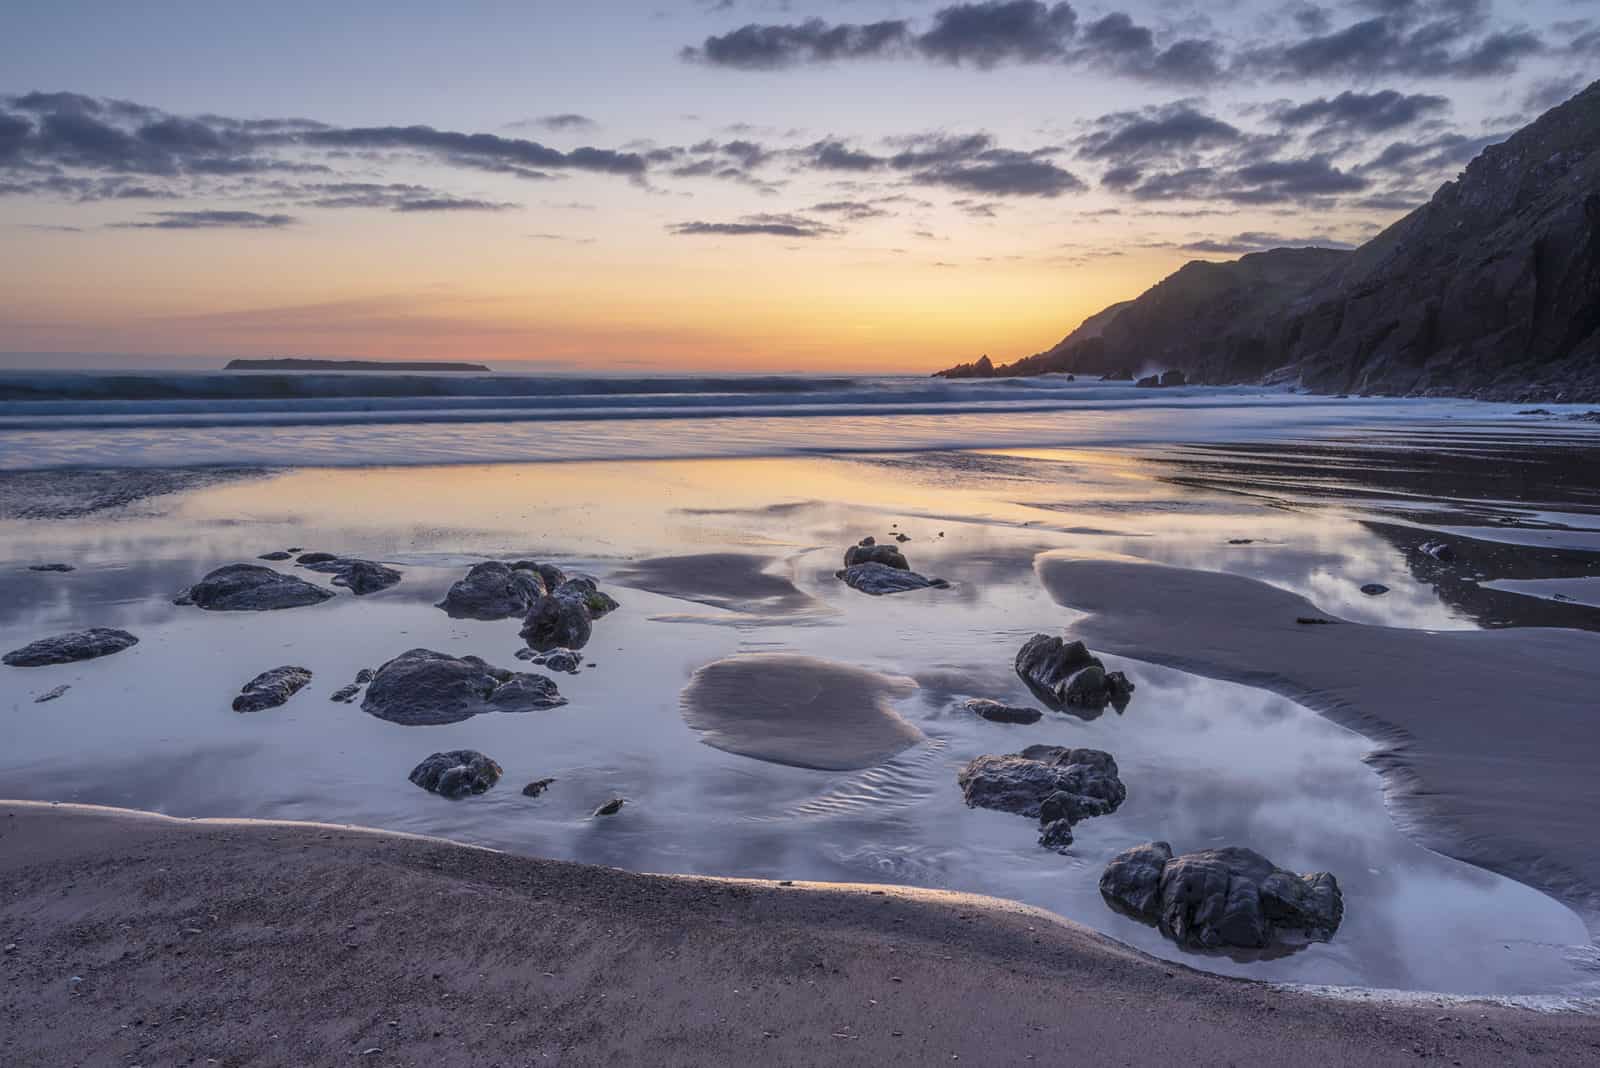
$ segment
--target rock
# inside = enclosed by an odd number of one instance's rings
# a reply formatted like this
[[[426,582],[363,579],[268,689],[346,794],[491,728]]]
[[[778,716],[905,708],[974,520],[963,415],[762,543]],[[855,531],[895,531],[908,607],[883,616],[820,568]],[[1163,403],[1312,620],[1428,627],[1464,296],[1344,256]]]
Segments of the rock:
[[[547,590],[553,590],[564,584],[568,578],[564,571],[555,565],[527,560],[513,561],[509,566],[515,570],[528,570],[536,572],[541,578]]]
[[[66,573],[76,570],[75,566],[70,564],[58,562],[30,565],[27,570],[38,572],[43,572]]]
[[[70,688],[70,684],[61,684],[46,691],[35,697],[34,703],[45,703],[59,698],[65,694]]]
[[[896,545],[876,545],[871,537],[865,539],[858,545],[847,548],[843,559],[844,567],[848,568],[862,564],[874,563],[901,570],[910,570],[910,565]]]
[[[1431,541],[1422,543],[1419,548],[1421,552],[1438,561],[1447,563],[1456,560],[1456,553],[1450,545],[1444,542]]]
[[[400,572],[381,564],[357,558],[336,557],[330,560],[321,560],[305,565],[310,570],[334,575],[333,584],[351,589],[356,595],[363,595],[383,590],[400,582],[402,577]]]
[[[245,564],[232,564],[216,569],[181,594],[173,602],[180,605],[194,605],[206,610],[223,611],[259,611],[283,609],[319,603],[335,596],[332,591],[264,566]]]
[[[910,536],[903,533],[897,533],[894,535],[895,541],[902,544],[912,540]]]
[[[340,558],[336,554],[318,551],[304,553],[296,558],[296,562],[301,565],[308,566],[331,562]]]
[[[1311,616],[1302,616],[1296,618],[1296,623],[1302,625],[1332,625],[1337,621],[1325,617]]]
[[[616,813],[626,804],[625,799],[619,798],[614,798],[599,806],[593,813],[594,817],[608,816]]]
[[[539,796],[549,788],[556,780],[553,778],[546,778],[531,782],[524,786],[522,790],[522,795],[530,797],[535,797]]]
[[[282,561],[291,559],[293,554],[286,551],[274,551],[266,553],[260,554],[258,559],[270,561]]]
[[[962,706],[964,710],[994,722],[1014,724],[1030,724],[1039,721],[1043,715],[1036,709],[1027,707],[1011,706],[990,699],[974,698],[966,701]]]
[[[1081,641],[1066,642],[1060,637],[1038,634],[1026,642],[1015,658],[1015,670],[1033,692],[1054,709],[1084,709],[1097,713],[1109,703],[1119,710],[1124,709],[1135,687],[1122,672],[1106,672],[1103,663],[1091,654]]]
[[[518,649],[514,655],[519,659],[528,661],[552,671],[558,671],[574,674],[578,673],[582,665],[581,655],[573,650],[558,647],[543,653],[530,648]]]
[[[496,560],[473,565],[465,577],[453,584],[438,606],[454,618],[493,620],[524,616],[547,591],[545,581],[533,566],[509,565]]]
[[[1232,545],[1246,545],[1253,544],[1255,539],[1249,538],[1234,538],[1228,540],[1227,544]]]
[[[1360,592],[1369,596],[1379,596],[1389,592],[1389,587],[1378,583],[1370,583],[1360,586]]]
[[[480,752],[472,750],[458,750],[432,754],[416,766],[409,775],[410,781],[426,790],[454,800],[473,794],[483,794],[501,779],[502,769],[497,763]]]
[[[1327,941],[1335,935],[1343,916],[1343,897],[1334,875],[1324,872],[1301,875],[1280,869],[1258,853],[1240,846],[1210,849],[1174,857],[1167,842],[1153,842],[1127,850],[1112,859],[1099,881],[1102,895],[1115,909],[1158,926],[1164,935],[1187,947],[1202,949],[1229,947],[1259,949],[1284,938]]]
[[[431,725],[458,722],[477,714],[494,711],[517,712],[557,707],[565,704],[553,680],[546,677],[497,669],[476,656],[457,657],[420,648],[408,651],[382,665],[374,675],[362,703],[362,709],[375,717],[404,725]]]
[[[261,673],[244,685],[241,694],[232,701],[233,710],[240,713],[257,711],[282,705],[312,680],[312,672],[306,668],[295,666],[282,666]]]
[[[1161,383],[1158,375],[1149,375],[1139,378],[1135,383],[1137,387],[1148,388],[1159,387]]]
[[[1186,375],[1182,370],[1176,369],[1172,369],[1163,373],[1160,377],[1160,385],[1163,387],[1172,387],[1187,385]]]
[[[353,703],[363,687],[357,683],[351,683],[339,688],[329,695],[331,701],[343,703]]]
[[[947,580],[926,577],[913,571],[894,568],[877,562],[868,562],[850,566],[836,572],[835,577],[843,581],[852,588],[874,596],[884,595],[930,588],[949,588]]]
[[[364,668],[358,671],[354,681],[358,684],[363,685],[371,682],[375,674],[374,669]]]
[[[1100,750],[1037,745],[1012,755],[984,755],[969,762],[957,775],[968,806],[996,809],[1040,820],[1041,844],[1060,850],[1072,843],[1071,827],[1085,819],[1114,812],[1127,797],[1113,756]]]
[[[135,645],[139,639],[127,631],[113,628],[96,627],[41,639],[6,654],[0,658],[7,665],[18,667],[32,667],[54,665],[92,659],[116,653]]]
[[[538,600],[528,612],[520,633],[529,646],[536,650],[548,652],[559,647],[574,650],[582,649],[592,635],[592,621],[616,609],[617,602],[597,589],[593,580],[585,578],[570,578]]]

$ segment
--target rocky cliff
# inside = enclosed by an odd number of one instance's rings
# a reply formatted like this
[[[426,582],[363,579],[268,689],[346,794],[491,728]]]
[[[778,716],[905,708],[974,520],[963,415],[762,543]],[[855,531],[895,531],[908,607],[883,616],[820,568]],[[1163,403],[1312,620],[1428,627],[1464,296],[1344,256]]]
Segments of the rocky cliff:
[[[1278,249],[1226,263],[1191,262],[1136,299],[1094,316],[1051,350],[999,367],[971,364],[942,373],[953,377],[1008,376],[1056,371],[1120,376],[1152,369],[1180,368],[1194,381],[1213,384],[1264,381],[1297,382],[1317,391],[1395,394],[1456,394],[1509,399],[1600,400],[1600,82],[1500,144],[1487,149],[1430,201],[1352,253],[1315,249]]]

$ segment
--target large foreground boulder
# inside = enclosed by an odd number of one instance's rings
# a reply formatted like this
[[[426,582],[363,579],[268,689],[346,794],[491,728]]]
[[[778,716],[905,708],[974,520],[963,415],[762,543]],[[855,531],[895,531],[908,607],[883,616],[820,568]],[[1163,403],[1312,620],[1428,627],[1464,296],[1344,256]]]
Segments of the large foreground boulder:
[[[459,722],[477,714],[494,711],[517,712],[551,708],[566,704],[553,680],[545,676],[513,672],[493,667],[476,656],[459,657],[420,648],[407,651],[377,668],[362,703],[362,709],[375,717],[404,725],[432,725]]]
[[[232,707],[235,712],[252,712],[282,705],[312,680],[312,671],[300,666],[282,666],[261,673],[244,685],[240,695],[233,700]]]
[[[173,604],[194,606],[213,611],[258,611],[284,609],[319,603],[335,596],[333,591],[264,566],[251,564],[232,564],[216,569],[178,596]]]
[[[1081,641],[1068,642],[1057,636],[1037,634],[1025,643],[1016,656],[1015,667],[1017,674],[1039,698],[1056,709],[1072,711],[1089,719],[1099,715],[1109,703],[1119,711],[1126,707],[1134,687],[1122,672],[1107,672],[1102,662],[1090,653]]]
[[[1260,854],[1241,846],[1210,849],[1174,857],[1169,843],[1155,841],[1119,853],[1108,865],[1099,883],[1102,896],[1114,909],[1159,927],[1163,934],[1186,947],[1201,949],[1264,948],[1276,940],[1330,941],[1343,919],[1342,893],[1334,876],[1325,872],[1302,875],[1281,869]]]
[[[899,570],[910,570],[910,565],[897,546],[876,544],[874,539],[869,537],[862,540],[858,545],[847,548],[844,554],[843,562],[846,569],[865,564],[878,564]]]
[[[876,561],[854,565],[837,571],[835,576],[851,587],[865,593],[877,596],[930,588],[949,588],[949,583],[944,579],[926,577],[913,571],[891,567]]]
[[[524,561],[513,565],[498,561],[487,561],[472,566],[465,577],[454,583],[438,606],[454,618],[493,620],[525,616],[535,603],[549,592],[537,565]]]
[[[1127,797],[1113,756],[1100,750],[1034,745],[1017,754],[981,756],[971,761],[957,774],[967,805],[1000,810],[1040,820],[1040,844],[1063,852],[1073,842],[1072,827],[1084,819],[1113,813]]]
[[[599,590],[592,579],[575,577],[567,579],[535,602],[526,616],[520,635],[532,649],[545,652],[560,648],[579,650],[586,645],[592,634],[593,621],[616,609],[619,603]]]
[[[480,752],[472,750],[460,750],[431,754],[412,770],[409,776],[410,781],[426,790],[454,800],[474,794],[482,794],[496,784],[502,776],[502,769],[497,763]]]
[[[5,654],[1,660],[8,665],[18,667],[34,667],[68,663],[96,658],[119,652],[137,643],[139,638],[121,629],[96,627],[41,639]]]
[[[376,562],[356,558],[336,557],[304,565],[310,570],[334,575],[333,584],[347,588],[357,595],[365,595],[386,589],[400,582],[402,577],[400,572]]]

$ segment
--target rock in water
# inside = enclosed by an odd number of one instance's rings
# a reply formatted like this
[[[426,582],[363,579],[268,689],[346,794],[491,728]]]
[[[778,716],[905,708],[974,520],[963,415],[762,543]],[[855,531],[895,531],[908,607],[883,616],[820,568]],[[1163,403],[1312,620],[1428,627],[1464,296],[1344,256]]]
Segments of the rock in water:
[[[910,570],[910,565],[896,545],[878,545],[873,538],[869,537],[862,540],[858,545],[847,548],[843,560],[845,569],[864,564],[878,564],[899,570]]]
[[[489,561],[473,565],[465,577],[454,583],[438,606],[454,618],[493,620],[526,615],[535,602],[547,594],[546,584],[536,566],[527,561],[511,565],[498,561]]]
[[[1061,851],[1073,843],[1072,827],[1084,819],[1113,813],[1127,797],[1113,756],[1098,750],[1039,745],[1028,747],[1018,754],[981,756],[968,763],[957,776],[967,805],[1002,810],[1040,820],[1040,844]]]
[[[473,794],[482,794],[498,782],[503,771],[497,763],[480,752],[472,750],[458,750],[432,754],[413,769],[409,776],[410,781],[426,790],[454,800]]]
[[[339,559],[337,554],[319,551],[303,553],[297,557],[296,562],[304,566],[309,566],[331,562]]]
[[[235,712],[252,712],[282,705],[312,680],[312,672],[306,668],[295,666],[283,666],[263,672],[245,684],[240,695],[233,700],[232,707]]]
[[[362,686],[356,682],[342,687],[330,694],[330,701],[342,703],[352,703],[359,694]]]
[[[119,629],[97,627],[41,639],[4,655],[1,659],[7,665],[18,667],[31,667],[61,664],[97,658],[119,652],[136,644],[139,639],[130,633]]]
[[[1456,558],[1456,554],[1453,548],[1447,543],[1439,541],[1432,541],[1421,544],[1420,551],[1438,561],[1445,563],[1453,562]]]
[[[609,816],[617,813],[626,804],[625,799],[619,798],[613,798],[600,806],[594,811],[593,816],[596,817]]]
[[[1378,583],[1368,583],[1360,587],[1360,592],[1369,596],[1379,596],[1389,592],[1389,587]]]
[[[1186,947],[1204,949],[1228,947],[1259,949],[1285,937],[1327,942],[1334,936],[1344,916],[1342,894],[1334,876],[1325,872],[1302,875],[1280,869],[1258,853],[1240,846],[1210,849],[1174,857],[1167,842],[1153,842],[1124,851],[1109,863],[1100,881],[1101,894],[1115,909],[1158,926],[1163,934]]]
[[[70,684],[61,684],[46,691],[34,698],[34,703],[45,703],[59,698],[65,694],[70,688]]]
[[[351,589],[356,595],[363,595],[383,590],[398,583],[402,577],[401,573],[384,565],[363,559],[336,557],[330,560],[319,560],[305,565],[310,570],[334,575],[333,584]]]
[[[1027,707],[1011,706],[990,699],[975,698],[965,701],[962,707],[967,711],[993,722],[1015,724],[1030,724],[1041,720],[1042,714],[1036,709]]]
[[[582,665],[581,655],[572,650],[558,647],[542,654],[530,648],[518,649],[514,655],[519,659],[528,661],[551,671],[558,671],[577,675]]]
[[[949,588],[949,582],[939,578],[929,578],[909,570],[899,569],[875,562],[868,562],[850,566],[836,572],[835,576],[854,589],[876,596],[930,588]]]
[[[556,780],[553,778],[547,778],[530,782],[523,787],[522,792],[523,796],[534,797],[539,796],[549,788]]]
[[[293,554],[289,552],[280,550],[259,554],[258,559],[270,561],[280,561],[292,559]]]
[[[30,565],[28,570],[36,572],[43,572],[66,573],[76,570],[75,566],[70,564],[58,562],[49,563]]]
[[[548,652],[560,647],[578,651],[586,645],[592,633],[592,621],[618,608],[618,603],[614,599],[598,590],[593,580],[574,576],[536,601],[526,617],[520,634],[532,649]]]
[[[381,666],[375,673],[362,703],[363,710],[378,718],[405,725],[432,725],[458,722],[480,713],[495,711],[518,712],[556,707],[567,703],[549,677],[497,669],[476,656],[457,657],[420,648],[409,650]]]
[[[1091,654],[1081,641],[1066,642],[1060,637],[1038,634],[1026,642],[1016,656],[1015,667],[1017,673],[1033,692],[1053,708],[1070,710],[1082,709],[1096,716],[1109,704],[1121,711],[1127,704],[1134,687],[1122,672],[1106,672],[1102,662]]]
[[[194,605],[206,610],[225,611],[258,611],[283,609],[319,603],[335,596],[332,591],[261,565],[233,564],[216,569],[181,594],[173,603],[181,605]]]

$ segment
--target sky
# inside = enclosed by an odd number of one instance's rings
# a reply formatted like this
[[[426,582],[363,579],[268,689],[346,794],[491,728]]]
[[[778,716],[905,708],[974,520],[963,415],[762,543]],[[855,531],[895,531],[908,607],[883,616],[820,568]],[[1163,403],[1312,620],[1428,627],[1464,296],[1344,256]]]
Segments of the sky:
[[[1422,202],[1479,152],[1600,76],[1600,0],[980,0],[679,0],[469,3],[10,2],[0,7],[0,360],[17,367],[216,366],[222,357],[287,355],[472,361],[558,371],[788,370],[923,371],[981,355],[1005,361],[1050,347],[1087,315],[1140,292],[1191,258],[1224,259],[1279,245],[1357,246]]]

